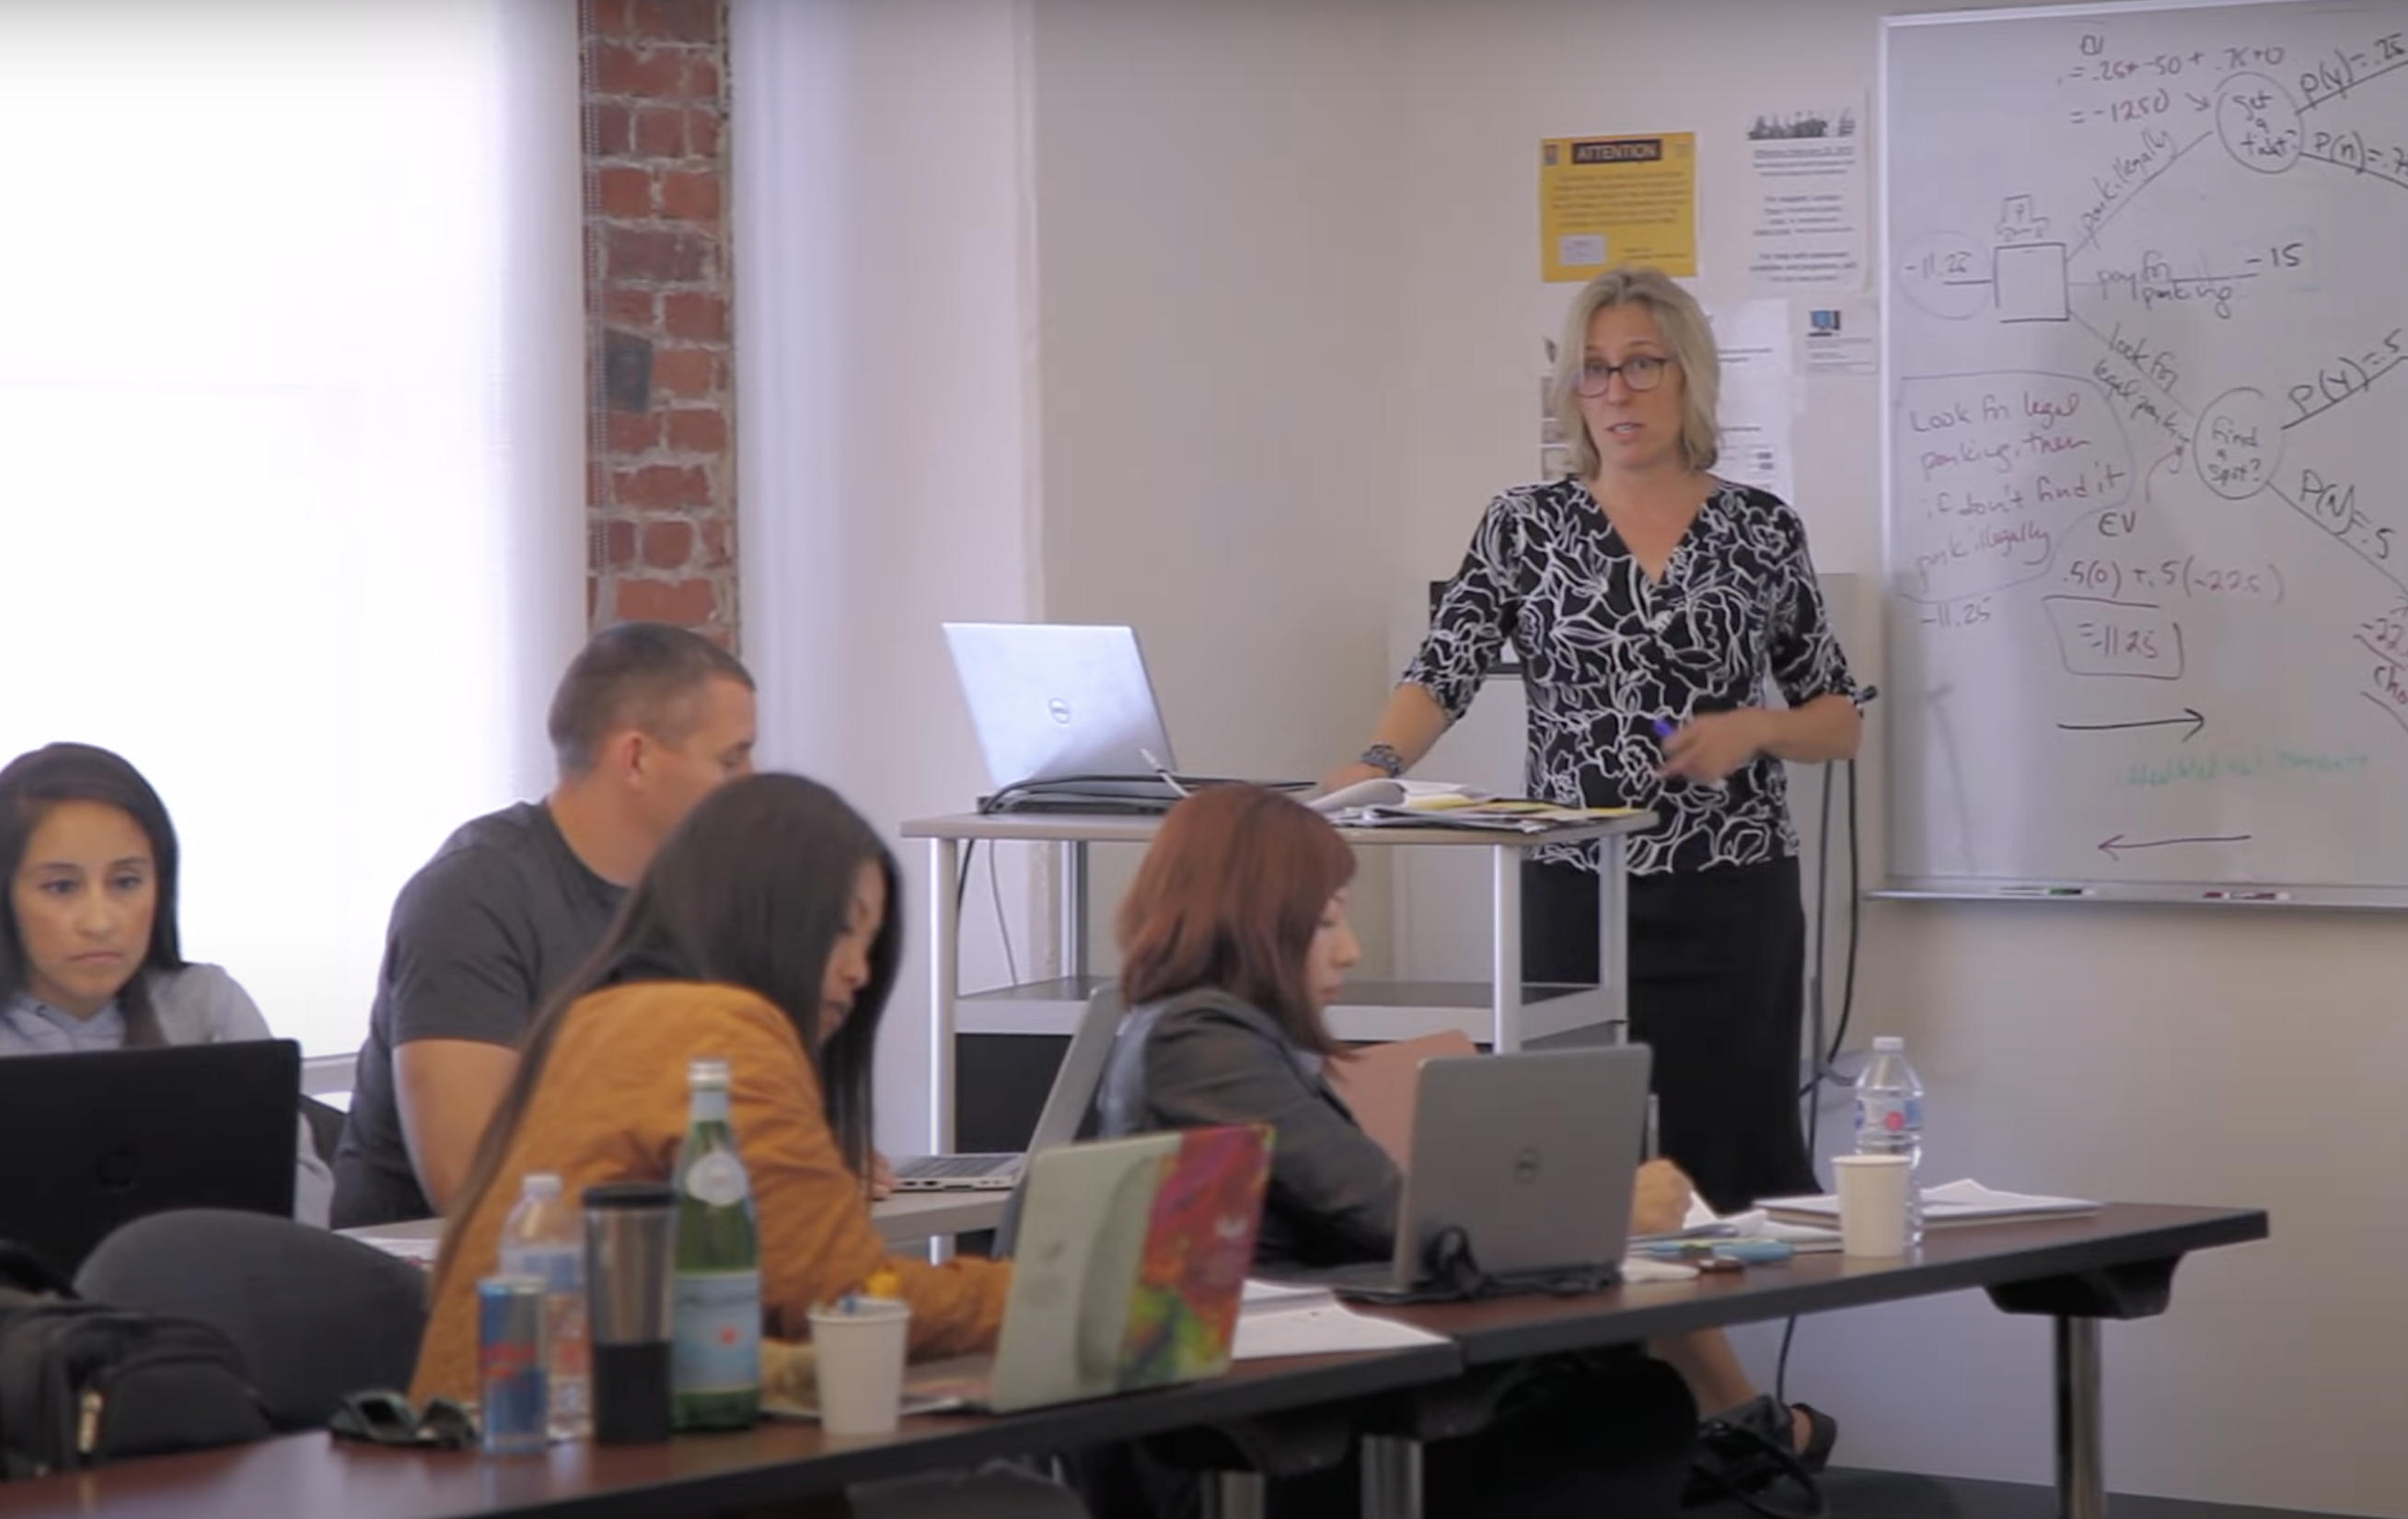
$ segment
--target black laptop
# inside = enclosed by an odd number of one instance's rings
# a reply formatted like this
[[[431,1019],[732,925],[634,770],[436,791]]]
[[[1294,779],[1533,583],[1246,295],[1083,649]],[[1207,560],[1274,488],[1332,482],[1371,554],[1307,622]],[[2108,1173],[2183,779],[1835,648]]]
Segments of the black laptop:
[[[247,1040],[186,1046],[15,1056],[0,1059],[0,1237],[31,1248],[69,1274],[111,1230],[137,1217],[179,1209],[224,1209],[291,1216],[294,1202],[300,1072],[300,1048],[293,1040]]]

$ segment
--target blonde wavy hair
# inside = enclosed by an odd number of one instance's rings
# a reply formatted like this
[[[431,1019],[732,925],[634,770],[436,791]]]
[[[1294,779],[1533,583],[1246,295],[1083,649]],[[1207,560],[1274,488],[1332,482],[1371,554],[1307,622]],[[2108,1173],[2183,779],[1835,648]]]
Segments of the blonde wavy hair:
[[[1718,350],[1704,312],[1688,292],[1656,269],[1625,266],[1610,269],[1588,281],[1572,302],[1556,350],[1551,405],[1570,448],[1572,472],[1583,480],[1596,476],[1601,460],[1582,411],[1575,385],[1584,361],[1589,326],[1599,311],[1627,304],[1644,308],[1652,316],[1678,368],[1683,387],[1682,449],[1686,466],[1697,472],[1710,470],[1719,458],[1719,431],[1716,417],[1720,378]]]

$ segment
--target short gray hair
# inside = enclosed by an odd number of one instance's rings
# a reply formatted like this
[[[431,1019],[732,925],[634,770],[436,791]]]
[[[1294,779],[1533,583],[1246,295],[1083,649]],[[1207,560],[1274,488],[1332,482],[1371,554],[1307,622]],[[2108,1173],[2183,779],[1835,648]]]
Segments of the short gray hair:
[[[1684,403],[1681,437],[1684,460],[1691,470],[1710,470],[1719,459],[1718,423],[1719,356],[1712,327],[1695,298],[1670,278],[1653,268],[1619,265],[1592,279],[1574,298],[1556,349],[1551,403],[1564,438],[1569,442],[1573,474],[1584,480],[1595,476],[1601,460],[1581,410],[1575,384],[1584,365],[1589,326],[1599,310],[1634,304],[1648,309],[1680,370]]]

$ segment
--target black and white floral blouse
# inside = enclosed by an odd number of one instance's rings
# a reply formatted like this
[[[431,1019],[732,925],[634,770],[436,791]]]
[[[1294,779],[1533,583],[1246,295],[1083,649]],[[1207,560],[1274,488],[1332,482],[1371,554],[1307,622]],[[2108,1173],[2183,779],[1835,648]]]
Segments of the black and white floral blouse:
[[[1656,780],[1662,737],[1694,714],[1756,705],[1768,671],[1790,705],[1856,691],[1844,656],[1829,627],[1798,514],[1776,496],[1746,486],[1719,483],[1677,547],[1660,583],[1650,581],[1584,484],[1570,479],[1508,490],[1486,509],[1461,568],[1441,595],[1427,639],[1401,680],[1425,687],[1453,720],[1467,710],[1505,640],[1518,652],[1530,711],[1526,780],[1529,795],[1567,805],[1653,809],[1663,824],[1629,840],[1628,867],[1635,873],[1688,872],[1792,856],[1798,848],[1781,762],[1760,754],[1716,786]],[[1538,853],[1594,869],[1592,850],[1570,844]]]

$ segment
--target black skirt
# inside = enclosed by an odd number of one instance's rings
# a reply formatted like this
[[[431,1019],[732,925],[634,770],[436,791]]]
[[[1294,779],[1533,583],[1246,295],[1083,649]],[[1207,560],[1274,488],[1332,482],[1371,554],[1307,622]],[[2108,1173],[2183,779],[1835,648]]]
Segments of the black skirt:
[[[1820,1191],[1803,1139],[1799,1096],[1805,932],[1798,861],[1791,856],[1756,865],[1629,877],[1627,925],[1629,1037],[1652,1048],[1660,1153],[1681,1167],[1717,1212],[1740,1211],[1762,1197]],[[1566,864],[1529,862],[1523,872],[1523,957],[1526,981],[1593,984],[1598,974],[1598,887],[1597,875]]]

